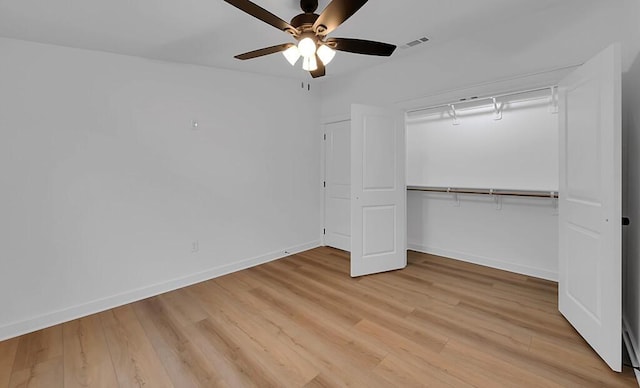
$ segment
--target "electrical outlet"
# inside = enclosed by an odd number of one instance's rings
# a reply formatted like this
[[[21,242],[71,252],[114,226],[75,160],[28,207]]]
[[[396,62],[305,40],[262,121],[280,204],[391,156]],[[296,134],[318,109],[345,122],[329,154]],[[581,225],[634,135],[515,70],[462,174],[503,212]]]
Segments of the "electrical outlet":
[[[192,248],[191,252],[194,253],[200,252],[199,251],[199,242],[200,241],[196,240],[192,242]]]

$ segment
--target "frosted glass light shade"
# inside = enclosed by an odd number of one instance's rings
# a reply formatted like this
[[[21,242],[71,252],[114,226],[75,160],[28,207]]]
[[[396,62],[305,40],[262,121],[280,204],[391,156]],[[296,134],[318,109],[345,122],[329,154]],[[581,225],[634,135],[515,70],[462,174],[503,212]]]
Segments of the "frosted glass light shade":
[[[303,64],[302,66],[303,70],[310,71],[314,71],[318,69],[316,58],[314,54],[313,56],[309,57],[304,57],[303,60]]]
[[[314,55],[316,51],[316,44],[313,39],[307,37],[303,39],[298,43],[299,54],[306,58],[314,56]]]
[[[301,56],[298,47],[294,45],[289,48],[283,52],[284,57],[286,58],[289,63],[293,66]]]
[[[321,45],[318,49],[317,52],[318,56],[324,65],[330,64],[329,63],[334,57],[336,53],[336,51],[329,47],[325,45]]]

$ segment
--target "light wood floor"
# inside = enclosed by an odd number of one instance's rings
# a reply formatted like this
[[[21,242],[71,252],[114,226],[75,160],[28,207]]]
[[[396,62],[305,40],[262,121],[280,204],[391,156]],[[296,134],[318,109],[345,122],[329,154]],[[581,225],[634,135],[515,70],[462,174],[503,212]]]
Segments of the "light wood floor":
[[[319,248],[301,254],[23,336],[0,343],[0,387],[169,387],[214,386],[239,387],[322,387],[331,386],[398,387],[424,386],[483,387],[503,386],[524,387],[631,387],[637,385],[629,367],[621,375],[610,371],[557,311],[555,283],[410,251],[409,264],[405,270],[354,279],[348,276],[348,254],[329,248]]]

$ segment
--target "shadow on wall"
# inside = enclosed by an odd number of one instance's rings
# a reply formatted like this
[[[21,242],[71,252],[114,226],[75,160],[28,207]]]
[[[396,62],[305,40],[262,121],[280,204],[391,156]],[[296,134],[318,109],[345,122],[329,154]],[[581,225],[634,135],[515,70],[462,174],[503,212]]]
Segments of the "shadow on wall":
[[[640,227],[640,166],[640,53],[635,58],[629,70],[622,75],[623,103],[623,214],[631,219],[631,224],[623,228],[623,315],[629,325],[636,343],[634,344],[636,351],[640,349],[638,341],[640,337]]]

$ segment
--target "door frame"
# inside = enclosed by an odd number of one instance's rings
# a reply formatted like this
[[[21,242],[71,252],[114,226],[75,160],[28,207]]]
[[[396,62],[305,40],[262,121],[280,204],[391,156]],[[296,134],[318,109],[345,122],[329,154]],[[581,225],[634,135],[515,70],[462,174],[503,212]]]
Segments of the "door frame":
[[[326,246],[325,235],[324,230],[326,226],[326,189],[324,186],[324,182],[326,182],[326,141],[325,137],[326,133],[325,127],[330,124],[333,124],[352,120],[350,114],[342,114],[338,115],[328,116],[322,119],[320,125],[320,140],[321,144],[320,151],[321,155],[320,162],[320,177],[319,186],[321,201],[321,213],[319,229],[321,239],[320,239],[322,246]]]

